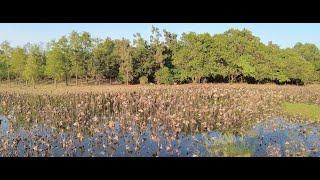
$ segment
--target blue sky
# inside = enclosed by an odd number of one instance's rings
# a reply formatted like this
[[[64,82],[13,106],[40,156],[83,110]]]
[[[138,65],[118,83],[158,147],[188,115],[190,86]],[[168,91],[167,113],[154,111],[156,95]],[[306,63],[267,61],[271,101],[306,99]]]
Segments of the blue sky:
[[[245,28],[251,30],[255,36],[260,37],[261,41],[265,43],[271,41],[279,45],[284,48],[293,46],[297,42],[306,42],[313,43],[320,47],[320,23],[296,23],[292,24],[286,23],[2,23],[0,26],[0,42],[7,40],[14,46],[27,44],[27,42],[36,43],[45,43],[58,38],[69,33],[73,30],[80,32],[85,31],[90,32],[93,37],[98,38],[96,37],[103,38],[110,37],[113,39],[125,37],[132,40],[134,33],[139,32],[144,38],[149,39],[152,25],[153,25],[161,29],[165,29],[171,32],[177,33],[179,35],[183,32],[198,32],[196,33],[208,32],[212,34],[221,33],[230,28],[236,28],[240,29]]]

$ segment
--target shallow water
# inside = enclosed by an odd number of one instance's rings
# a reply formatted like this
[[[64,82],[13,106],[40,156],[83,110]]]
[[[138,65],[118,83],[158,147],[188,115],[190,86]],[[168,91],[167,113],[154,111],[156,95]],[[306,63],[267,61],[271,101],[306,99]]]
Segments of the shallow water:
[[[291,123],[286,121],[280,118],[277,118],[272,120],[266,121],[257,125],[256,127],[251,130],[251,132],[256,133],[256,136],[254,137],[247,135],[246,137],[248,141],[256,146],[255,156],[267,156],[269,155],[267,151],[268,147],[275,147],[275,149],[278,149],[278,156],[289,156],[296,155],[315,156],[320,157],[320,150],[320,124],[313,124]]]
[[[8,131],[8,119],[3,116],[0,116],[0,131],[4,132]]]
[[[0,151],[0,156],[114,156],[118,157],[127,156],[203,156],[211,156],[206,145],[209,139],[217,139],[223,137],[223,134],[217,131],[213,131],[206,133],[199,133],[192,135],[184,133],[175,134],[166,128],[158,128],[156,140],[152,137],[154,132],[150,123],[143,131],[135,129],[131,132],[125,132],[116,121],[114,130],[107,129],[103,132],[97,133],[91,136],[87,135],[81,140],[72,132],[57,133],[52,129],[40,124],[36,127],[29,129],[21,129],[17,131],[8,133],[9,121],[4,117],[0,115],[1,123],[0,139],[8,139],[9,144],[17,144],[7,148],[6,153]],[[243,137],[245,143],[255,148],[252,156],[315,156],[320,157],[320,124],[312,124],[290,123],[281,118],[275,118],[255,125],[255,127],[248,131]],[[239,139],[239,135],[234,138]]]

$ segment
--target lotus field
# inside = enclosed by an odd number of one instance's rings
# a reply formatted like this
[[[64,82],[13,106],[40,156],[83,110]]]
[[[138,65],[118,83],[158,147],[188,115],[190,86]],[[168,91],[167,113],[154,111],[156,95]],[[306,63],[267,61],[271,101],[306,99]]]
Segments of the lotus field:
[[[15,86],[0,86],[0,156],[97,156],[145,156],[149,157],[168,156],[190,156],[195,157],[206,156],[320,156],[320,125],[320,86],[316,85],[296,86],[233,84],[188,84],[184,85],[105,85],[59,86],[55,88],[50,85],[41,85],[36,88]]]

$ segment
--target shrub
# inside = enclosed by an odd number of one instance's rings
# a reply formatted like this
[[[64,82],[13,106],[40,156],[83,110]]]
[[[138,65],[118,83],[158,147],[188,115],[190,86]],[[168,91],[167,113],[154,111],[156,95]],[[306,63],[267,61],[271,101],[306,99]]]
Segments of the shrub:
[[[172,84],[173,82],[173,76],[168,67],[164,67],[162,68],[155,73],[155,77],[157,84]]]
[[[143,85],[148,84],[148,78],[145,76],[143,76],[139,78],[139,83]]]

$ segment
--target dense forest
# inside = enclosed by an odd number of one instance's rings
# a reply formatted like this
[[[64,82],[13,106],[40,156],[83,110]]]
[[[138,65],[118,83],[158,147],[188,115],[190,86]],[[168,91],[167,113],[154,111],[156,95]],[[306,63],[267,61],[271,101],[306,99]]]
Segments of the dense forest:
[[[265,83],[271,82],[279,84],[302,84],[320,82],[320,52],[316,45],[308,43],[297,43],[294,47],[284,49],[271,42],[264,44],[248,30],[229,29],[225,33],[212,35],[208,33],[198,34],[192,32],[188,33],[183,33],[179,39],[176,34],[153,27],[150,39],[145,41],[139,33],[134,35],[133,43],[126,39],[95,39],[87,32],[72,32],[68,35],[50,42],[44,47],[37,44],[27,44],[22,47],[11,47],[7,41],[2,42],[0,48],[0,77],[1,81],[24,83],[32,85],[43,82],[55,83],[64,81],[67,85],[73,80],[77,86],[80,82],[94,82],[98,85],[102,82],[121,82],[127,84],[138,84],[155,83],[160,84],[187,83],[228,82]]]

